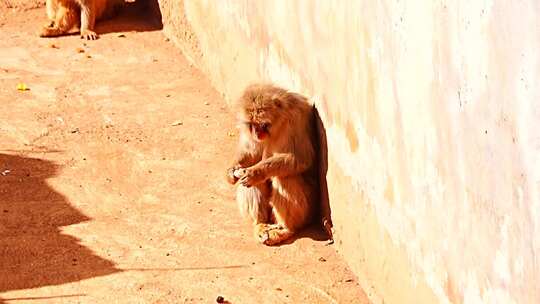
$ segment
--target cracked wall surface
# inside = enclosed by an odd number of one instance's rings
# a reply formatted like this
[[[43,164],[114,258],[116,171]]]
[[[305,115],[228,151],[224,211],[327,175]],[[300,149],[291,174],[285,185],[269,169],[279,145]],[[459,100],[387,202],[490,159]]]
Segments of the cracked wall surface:
[[[318,107],[327,131],[329,154],[328,185],[339,250],[365,283],[364,287],[375,301],[388,303],[540,303],[540,197],[540,91],[537,84],[540,74],[540,7],[536,1],[322,1],[182,1],[160,0],[166,32],[211,79],[215,87],[230,101],[250,82],[270,81],[308,96]]]

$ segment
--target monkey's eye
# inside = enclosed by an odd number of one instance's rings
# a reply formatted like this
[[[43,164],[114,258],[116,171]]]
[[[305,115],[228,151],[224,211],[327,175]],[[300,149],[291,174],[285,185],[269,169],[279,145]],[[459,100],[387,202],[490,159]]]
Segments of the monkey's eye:
[[[261,123],[260,126],[260,128],[266,131],[268,131],[270,129],[271,125],[270,123]]]

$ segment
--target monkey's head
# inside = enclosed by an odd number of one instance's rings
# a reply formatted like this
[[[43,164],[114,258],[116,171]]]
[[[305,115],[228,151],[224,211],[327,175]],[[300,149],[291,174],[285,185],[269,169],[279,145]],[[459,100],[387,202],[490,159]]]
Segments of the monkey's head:
[[[257,142],[264,142],[276,135],[278,131],[286,124],[287,117],[285,109],[286,104],[283,99],[286,93],[285,90],[269,85],[251,85],[245,90],[243,95],[238,101],[236,105],[238,116],[239,129],[244,132],[250,134],[250,138]]]

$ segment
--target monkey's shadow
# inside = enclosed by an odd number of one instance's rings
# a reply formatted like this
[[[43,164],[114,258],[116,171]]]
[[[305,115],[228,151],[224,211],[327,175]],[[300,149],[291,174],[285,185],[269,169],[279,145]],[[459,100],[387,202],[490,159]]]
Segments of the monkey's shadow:
[[[96,32],[99,34],[105,34],[119,32],[126,32],[133,31],[140,32],[161,30],[163,27],[161,14],[157,0],[138,0],[134,2],[127,2],[125,6],[115,17],[101,21],[96,23]]]
[[[300,239],[307,238],[312,240],[321,242],[326,241],[331,241],[331,239],[325,230],[323,226],[317,223],[312,223],[306,227],[301,230],[290,238],[277,245],[278,246],[289,245]]]
[[[72,206],[65,197],[48,185],[47,179],[55,176],[61,167],[47,160],[0,153],[0,294],[6,291],[28,289],[74,282],[94,277],[108,275],[119,271],[112,262],[98,256],[88,248],[82,245],[79,239],[62,232],[62,227],[91,220]],[[0,303],[7,301],[40,299],[39,298],[24,298],[0,299]],[[57,295],[47,297],[47,299],[81,296],[85,295]]]

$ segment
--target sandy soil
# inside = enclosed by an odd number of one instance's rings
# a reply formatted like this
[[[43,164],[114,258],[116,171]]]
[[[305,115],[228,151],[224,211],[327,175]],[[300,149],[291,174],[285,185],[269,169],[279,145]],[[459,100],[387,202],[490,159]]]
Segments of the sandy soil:
[[[85,42],[74,36],[46,40],[35,35],[45,21],[44,7],[8,5],[0,5],[0,184],[0,303],[214,303],[219,295],[231,303],[367,303],[366,297],[334,246],[327,246],[322,233],[313,229],[306,231],[292,243],[277,247],[268,247],[255,243],[250,226],[240,219],[234,201],[234,189],[224,182],[223,174],[233,153],[236,136],[231,114],[220,96],[201,73],[189,64],[176,48],[163,36],[159,25],[130,12],[98,26],[99,41]],[[16,90],[19,83],[25,83],[29,91]]]

